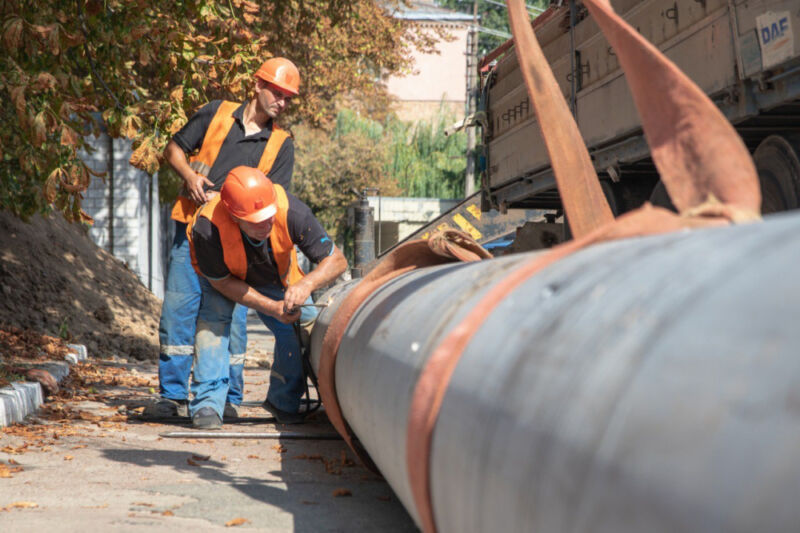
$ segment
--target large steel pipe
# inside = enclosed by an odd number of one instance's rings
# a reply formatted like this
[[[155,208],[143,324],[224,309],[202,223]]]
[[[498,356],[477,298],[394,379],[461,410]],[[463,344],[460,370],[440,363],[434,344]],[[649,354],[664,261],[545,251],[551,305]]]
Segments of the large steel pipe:
[[[800,526],[800,275],[800,215],[778,215],[761,224],[680,233],[608,243],[577,252],[531,277],[496,307],[468,344],[453,374],[433,433],[430,484],[437,531],[456,532],[797,531]],[[336,384],[342,411],[351,427],[413,517],[420,523],[408,479],[406,443],[410,401],[421,372],[431,352],[496,283],[531,256],[521,255],[473,263],[434,267],[405,274],[380,288],[361,305],[345,331],[336,362]],[[312,336],[313,363],[318,366],[321,340],[337,306],[351,285],[334,289],[333,304],[321,314]]]

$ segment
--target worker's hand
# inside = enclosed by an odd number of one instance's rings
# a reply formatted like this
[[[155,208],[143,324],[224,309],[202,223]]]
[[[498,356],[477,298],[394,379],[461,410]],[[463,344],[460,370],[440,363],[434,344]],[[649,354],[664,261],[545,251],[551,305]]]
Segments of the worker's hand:
[[[186,184],[186,188],[191,198],[196,204],[201,205],[205,203],[212,198],[214,193],[212,191],[206,192],[205,190],[205,186],[213,187],[214,184],[206,177],[194,171],[189,177],[184,177]]]
[[[300,310],[298,307],[294,313],[290,313],[286,312],[285,307],[281,305],[278,312],[272,316],[276,318],[281,322],[285,324],[292,324],[300,319]]]
[[[288,287],[284,295],[284,312],[295,311],[295,310],[299,312],[300,307],[299,306],[305,303],[309,297],[313,289],[313,285],[304,279]]]

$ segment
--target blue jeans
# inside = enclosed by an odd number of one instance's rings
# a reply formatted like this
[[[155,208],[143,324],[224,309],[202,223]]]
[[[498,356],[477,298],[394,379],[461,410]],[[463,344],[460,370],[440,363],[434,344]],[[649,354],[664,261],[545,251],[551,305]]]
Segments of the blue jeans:
[[[201,298],[199,277],[192,267],[188,240],[186,236],[186,224],[176,222],[176,231],[170,254],[165,295],[162,306],[159,327],[160,354],[159,361],[159,381],[160,395],[164,398],[179,400],[188,399],[189,380],[192,367],[197,316]],[[243,394],[243,371],[247,340],[246,335],[246,307],[238,305],[234,312],[234,322],[229,346],[231,357],[229,388],[227,392],[227,401],[235,405],[241,405]]]
[[[192,386],[194,397],[189,406],[190,414],[194,415],[201,407],[211,407],[222,417],[226,392],[228,385],[229,343],[233,341],[231,337],[231,324],[235,303],[220,293],[204,278],[200,278],[202,297],[197,323],[197,334],[195,340],[195,359]],[[259,312],[258,316],[275,336],[275,348],[267,399],[279,409],[292,413],[298,413],[301,398],[305,390],[305,379],[300,344],[292,324],[285,324],[273,317]],[[276,301],[284,300],[284,288],[277,286],[253,287],[262,294]],[[301,313],[301,321],[311,320],[318,313],[314,307],[304,307]]]

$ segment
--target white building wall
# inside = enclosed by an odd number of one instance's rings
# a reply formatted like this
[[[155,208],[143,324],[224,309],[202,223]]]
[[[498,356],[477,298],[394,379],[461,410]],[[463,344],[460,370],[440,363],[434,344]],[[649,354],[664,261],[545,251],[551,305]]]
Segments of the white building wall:
[[[375,222],[390,222],[397,223],[398,242],[450,209],[456,206],[461,200],[429,198],[383,197],[372,196],[368,198],[369,205],[373,208],[373,214]],[[394,244],[393,242],[382,242],[381,248],[384,249]]]
[[[142,284],[147,287],[159,298],[163,298],[166,266],[164,262],[162,248],[161,210],[159,205],[157,176],[152,177],[152,200],[150,196],[151,179],[146,173],[131,166],[128,162],[132,152],[132,142],[126,139],[113,139],[111,143],[106,133],[97,138],[93,136],[88,140],[95,150],[92,154],[83,153],[82,157],[89,167],[98,172],[109,172],[109,151],[113,149],[113,171],[103,178],[93,177],[88,189],[84,194],[83,209],[96,220],[88,233],[95,243],[126,263],[131,270],[136,273]]]

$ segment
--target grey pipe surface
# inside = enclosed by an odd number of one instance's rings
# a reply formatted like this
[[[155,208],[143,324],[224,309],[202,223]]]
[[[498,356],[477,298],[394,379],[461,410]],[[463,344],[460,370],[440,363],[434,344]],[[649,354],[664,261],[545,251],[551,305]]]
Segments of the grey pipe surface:
[[[761,224],[671,234],[596,245],[566,258],[533,276],[497,306],[469,343],[453,375],[435,428],[430,462],[434,517],[440,532],[526,532],[797,531],[800,526],[800,294],[800,214],[774,215]],[[344,417],[412,516],[420,523],[407,476],[406,447],[409,402],[420,373],[430,354],[491,287],[532,255],[526,254],[475,263],[440,266],[410,272],[381,287],[359,307],[345,332],[336,362],[336,385]],[[322,336],[351,284],[333,288],[331,305],[321,312],[312,335],[312,362],[317,368]]]

